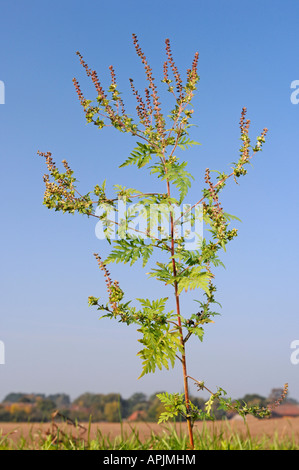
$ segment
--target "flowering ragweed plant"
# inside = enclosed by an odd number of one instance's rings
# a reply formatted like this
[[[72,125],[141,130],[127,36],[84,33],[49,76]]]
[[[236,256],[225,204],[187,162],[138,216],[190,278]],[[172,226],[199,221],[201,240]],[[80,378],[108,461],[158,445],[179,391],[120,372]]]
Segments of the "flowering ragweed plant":
[[[136,142],[134,149],[120,167],[136,166],[138,170],[147,171],[161,182],[161,191],[148,193],[139,188],[128,188],[115,184],[115,195],[107,195],[106,181],[100,182],[89,193],[81,194],[78,189],[77,179],[67,162],[63,160],[63,171],[58,170],[50,152],[37,152],[45,161],[48,171],[44,178],[45,185],[44,204],[50,209],[72,213],[76,212],[98,218],[103,225],[105,237],[111,246],[111,252],[104,261],[96,252],[95,257],[104,276],[109,300],[103,304],[99,297],[89,296],[88,303],[103,312],[102,316],[117,320],[127,325],[135,324],[141,336],[139,356],[142,362],[141,377],[158,369],[173,367],[177,360],[181,363],[184,389],[184,394],[158,394],[165,408],[158,421],[163,422],[180,414],[187,420],[191,448],[193,448],[193,424],[195,420],[210,417],[212,405],[217,399],[222,408],[233,409],[243,415],[250,413],[261,416],[269,415],[270,409],[260,410],[233,404],[222,389],[212,393],[205,410],[200,410],[190,401],[188,383],[191,378],[187,373],[186,352],[187,342],[191,336],[197,336],[202,342],[205,328],[214,321],[216,300],[215,295],[216,289],[213,268],[222,264],[219,255],[237,235],[237,229],[230,224],[237,218],[225,212],[220,202],[220,194],[230,180],[237,181],[247,173],[247,167],[253,157],[262,150],[267,132],[265,127],[253,144],[249,135],[250,125],[246,108],[242,109],[240,121],[240,135],[241,143],[238,156],[229,173],[217,171],[214,179],[208,167],[203,178],[203,188],[196,203],[177,211],[184,201],[194,177],[187,171],[187,162],[181,160],[178,154],[199,143],[190,139],[190,122],[194,111],[192,103],[199,79],[198,72],[198,52],[194,56],[193,61],[183,80],[174,61],[169,40],[165,41],[165,56],[162,83],[173,98],[173,107],[166,117],[162,112],[160,99],[152,70],[139,44],[137,36],[133,34],[133,42],[138,56],[143,64],[146,77],[146,86],[143,94],[137,90],[133,78],[129,79],[131,90],[136,99],[137,120],[127,113],[117,82],[114,67],[109,67],[111,82],[107,92],[102,86],[96,72],[90,68],[78,51],[78,59],[95,87],[96,95],[94,100],[86,99],[76,78],[72,79],[87,122],[101,129],[112,125],[119,132],[131,134]],[[165,292],[173,290],[174,296],[173,310],[169,311],[166,306],[168,296],[152,300],[140,298],[128,301],[118,282],[112,279],[107,265],[119,262],[132,265],[139,259],[145,267],[157,251],[160,259],[150,268],[149,275],[165,285]],[[129,210],[116,222],[112,214],[118,213],[118,201],[131,203],[137,201],[141,208],[145,223],[143,228],[134,228],[135,210]],[[183,227],[195,227],[195,216],[192,210],[199,212],[203,222],[208,228],[209,236],[199,236],[195,248],[191,250],[188,244],[190,232]],[[199,290],[202,294],[197,313],[181,312],[181,294],[193,290]],[[168,217],[170,231],[164,230],[158,217],[151,210],[153,206],[159,208]],[[203,382],[195,381],[200,389],[207,389]],[[96,211],[99,206],[103,209],[101,215]]]

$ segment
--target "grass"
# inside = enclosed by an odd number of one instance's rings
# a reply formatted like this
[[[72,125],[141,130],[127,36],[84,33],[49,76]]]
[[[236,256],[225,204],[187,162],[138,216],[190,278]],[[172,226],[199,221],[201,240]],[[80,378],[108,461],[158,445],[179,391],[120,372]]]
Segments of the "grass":
[[[57,426],[54,432],[47,435],[29,433],[26,438],[22,436],[17,440],[13,439],[11,434],[4,435],[0,435],[0,450],[125,450],[160,450],[188,450],[188,438],[186,434],[180,430],[177,432],[172,428],[160,435],[152,433],[147,439],[141,439],[137,429],[132,427],[130,433],[125,432],[121,428],[121,434],[112,439],[107,434],[103,435],[99,430],[95,438],[90,439],[90,427],[84,440],[82,437],[77,438],[70,434],[63,432]],[[294,436],[281,438],[275,433],[270,437],[265,435],[261,437],[257,437],[253,438],[250,434],[248,427],[245,434],[240,434],[234,431],[230,428],[229,423],[225,422],[220,430],[215,428],[209,429],[204,426],[201,430],[195,429],[194,434],[195,450],[299,450],[299,445]]]

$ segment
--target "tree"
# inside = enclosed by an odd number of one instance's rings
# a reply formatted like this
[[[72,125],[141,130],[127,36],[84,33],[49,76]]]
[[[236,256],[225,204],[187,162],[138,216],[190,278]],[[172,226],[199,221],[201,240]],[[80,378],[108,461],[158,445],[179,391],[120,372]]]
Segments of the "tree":
[[[267,134],[265,127],[252,145],[249,134],[250,120],[246,118],[247,108],[242,109],[240,121],[241,144],[238,158],[232,164],[232,172],[215,171],[215,178],[208,167],[205,172],[203,188],[196,203],[183,205],[194,178],[187,170],[187,161],[180,161],[179,152],[200,144],[190,138],[191,119],[194,111],[192,103],[199,79],[197,70],[199,53],[195,53],[191,67],[187,69],[186,78],[184,82],[174,61],[169,40],[165,41],[165,58],[162,81],[175,103],[167,116],[162,112],[160,98],[152,70],[135,34],[133,40],[136,52],[144,66],[147,83],[143,96],[136,88],[133,79],[129,78],[132,91],[137,101],[136,107],[138,123],[127,113],[117,83],[113,66],[109,66],[111,83],[107,93],[102,86],[95,70],[91,70],[81,54],[77,52],[80,62],[96,89],[96,97],[94,101],[85,98],[78,81],[74,77],[73,82],[87,121],[99,129],[111,126],[121,133],[131,134],[136,142],[136,146],[129,157],[121,164],[121,168],[135,166],[140,170],[146,170],[161,183],[160,191],[146,192],[139,188],[127,188],[118,184],[114,184],[115,196],[107,195],[105,180],[83,195],[77,188],[77,180],[67,161],[63,160],[64,171],[60,171],[53,160],[51,152],[37,152],[45,160],[48,172],[44,177],[45,187],[44,204],[50,209],[71,213],[77,212],[97,219],[101,222],[102,233],[111,246],[111,252],[104,261],[98,253],[93,254],[106,281],[108,301],[103,303],[99,297],[89,296],[89,304],[103,312],[103,316],[128,325],[134,324],[140,334],[141,349],[138,354],[142,361],[140,378],[159,369],[173,367],[177,360],[181,363],[184,394],[163,393],[158,395],[166,410],[160,414],[159,423],[180,415],[187,420],[190,445],[193,449],[193,424],[196,419],[209,418],[216,400],[224,410],[236,406],[237,411],[244,416],[250,412],[256,415],[267,415],[270,410],[235,405],[225,397],[226,393],[221,387],[215,392],[210,391],[201,380],[191,378],[187,370],[187,342],[192,335],[203,341],[204,329],[214,322],[216,301],[213,269],[223,264],[219,255],[237,235],[237,229],[230,226],[237,218],[225,212],[220,201],[220,195],[230,180],[237,181],[246,174],[252,157],[261,151]],[[165,297],[156,299],[137,298],[133,300],[127,299],[117,280],[113,280],[107,266],[112,263],[122,263],[132,265],[139,260],[146,266],[157,254],[156,263],[149,269],[149,276],[154,278],[165,286]],[[190,399],[188,381],[193,379],[198,388],[207,390],[211,395],[203,410],[195,406]],[[199,290],[202,297],[196,301],[198,306],[193,312],[182,312],[181,295]],[[208,236],[200,237],[197,230],[199,221],[208,227]],[[169,290],[174,294],[174,308],[169,311],[167,294]],[[163,217],[169,221],[168,225],[163,222]],[[194,228],[196,232],[190,237]]]
[[[57,408],[68,407],[70,404],[70,399],[69,395],[62,393],[63,394],[58,393],[58,394],[49,395],[46,399],[50,400],[55,403],[55,404]]]
[[[106,403],[104,409],[104,413],[105,419],[109,422],[115,422],[119,421],[120,417],[119,401],[110,401]]]
[[[31,410],[27,408],[23,407],[19,407],[16,403],[11,405],[10,410],[11,420],[15,422],[24,422],[28,421],[29,414]]]
[[[146,395],[142,393],[135,393],[127,400],[129,408],[130,413],[132,413],[134,411],[140,410],[144,410],[146,409],[148,405],[148,401]]]
[[[39,399],[38,401],[37,399],[36,405],[37,409],[44,413],[49,415],[56,407],[56,405],[52,400],[48,399]]]
[[[150,421],[158,421],[160,416],[163,411],[165,411],[163,406],[157,395],[154,395],[149,398],[149,406],[147,416]]]
[[[11,415],[10,411],[5,408],[1,406],[0,407],[0,422],[7,422],[11,421]]]
[[[21,397],[20,397],[18,401],[20,403],[32,403],[33,399],[32,401],[32,398],[28,397],[29,396],[25,395]]]
[[[260,406],[266,406],[268,402],[268,400],[264,397],[258,394],[246,394],[241,400],[249,404],[257,404]],[[281,395],[282,394],[278,395],[281,396]]]
[[[4,400],[3,398],[3,403],[8,402],[10,403],[19,402],[23,397],[27,396],[26,394],[22,393],[18,393],[12,392],[5,396]]]

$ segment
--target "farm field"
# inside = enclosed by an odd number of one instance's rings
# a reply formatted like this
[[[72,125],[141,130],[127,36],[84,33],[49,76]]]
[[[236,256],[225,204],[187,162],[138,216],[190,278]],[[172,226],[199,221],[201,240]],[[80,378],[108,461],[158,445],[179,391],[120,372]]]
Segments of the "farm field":
[[[97,423],[81,423],[76,427],[72,425],[63,423],[13,423],[0,423],[0,450],[27,449],[89,449],[100,450],[111,449],[136,450],[155,449],[160,450],[188,448],[187,430],[185,424],[159,425],[155,423],[134,422],[112,423],[103,422]],[[299,418],[287,418],[259,420],[249,417],[246,423],[241,420],[236,420],[195,423],[194,430],[196,449],[219,450],[248,450],[277,449],[285,450],[292,449],[299,450]]]

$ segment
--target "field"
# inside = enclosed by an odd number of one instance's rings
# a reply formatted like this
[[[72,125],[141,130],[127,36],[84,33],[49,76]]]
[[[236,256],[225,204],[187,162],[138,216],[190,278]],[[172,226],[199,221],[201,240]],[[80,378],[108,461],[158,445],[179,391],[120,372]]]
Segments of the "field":
[[[110,450],[114,449],[129,450],[173,450],[188,449],[188,442],[185,424],[163,426],[152,423],[137,422],[133,423],[81,423],[76,425],[54,422],[50,423],[0,423],[0,450],[42,449],[57,450],[61,449],[70,450],[74,449]],[[249,417],[246,423],[241,420],[222,421],[198,423],[194,426],[195,448],[206,450],[299,450],[299,418],[287,418],[259,420]]]

